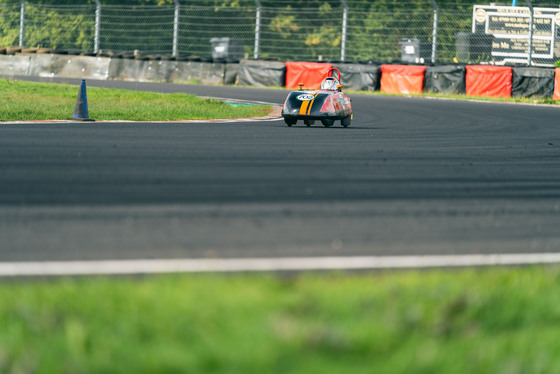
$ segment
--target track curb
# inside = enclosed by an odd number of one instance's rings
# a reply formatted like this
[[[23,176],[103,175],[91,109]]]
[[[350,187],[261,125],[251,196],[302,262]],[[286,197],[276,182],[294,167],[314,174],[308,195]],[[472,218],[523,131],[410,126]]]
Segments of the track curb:
[[[494,266],[548,265],[560,263],[560,253],[520,253],[518,254],[457,255],[380,256],[338,257],[304,257],[207,259],[147,259],[125,260],[77,261],[12,262],[0,262],[0,277],[37,276],[108,275],[186,273],[228,273],[245,272],[324,271],[359,270],[412,269],[447,268],[464,268]]]

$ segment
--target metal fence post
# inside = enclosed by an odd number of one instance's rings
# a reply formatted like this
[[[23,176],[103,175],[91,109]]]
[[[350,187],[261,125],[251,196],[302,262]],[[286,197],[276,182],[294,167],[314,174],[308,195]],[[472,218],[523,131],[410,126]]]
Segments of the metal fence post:
[[[432,64],[436,62],[437,40],[438,22],[439,8],[436,3],[435,0],[431,0],[432,6],[434,10],[433,26],[432,45],[432,51],[431,56]]]
[[[95,30],[94,49],[94,53],[97,54],[99,53],[99,47],[100,31],[101,11],[101,4],[99,0],[95,0],[96,5],[95,20]]]
[[[19,43],[19,47],[23,47],[24,43],[24,39],[25,19],[25,0],[21,0],[20,20],[20,28]]]
[[[348,11],[348,7],[345,1],[346,0],[340,0],[342,5],[343,5],[343,23],[342,27],[341,48],[341,61],[345,61],[346,47],[347,27]]]
[[[256,10],[255,32],[254,56],[254,59],[258,59],[259,57],[260,32],[261,24],[261,4],[259,0],[255,0]]]
[[[528,66],[532,66],[532,50],[533,32],[534,16],[534,12],[532,4],[530,0],[525,0],[530,10],[530,18],[529,33],[528,54],[528,60],[527,62]]]
[[[178,0],[174,0],[175,7],[174,20],[173,44],[172,51],[172,56],[178,56],[178,44],[179,26],[180,8],[180,4]]]

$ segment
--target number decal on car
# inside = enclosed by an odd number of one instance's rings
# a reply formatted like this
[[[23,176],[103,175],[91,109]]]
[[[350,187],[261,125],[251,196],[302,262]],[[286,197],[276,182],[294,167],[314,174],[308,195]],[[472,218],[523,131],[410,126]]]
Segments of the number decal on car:
[[[315,97],[314,95],[306,94],[301,94],[296,97],[296,99],[302,101],[310,101],[314,99]]]

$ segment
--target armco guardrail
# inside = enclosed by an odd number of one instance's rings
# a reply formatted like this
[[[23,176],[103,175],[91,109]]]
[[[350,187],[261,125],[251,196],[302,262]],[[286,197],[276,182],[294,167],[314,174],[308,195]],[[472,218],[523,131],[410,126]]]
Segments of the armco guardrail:
[[[346,90],[364,90],[371,91],[380,90],[386,92],[408,94],[412,93],[433,92],[464,94],[475,96],[545,98],[560,100],[560,68],[518,67],[483,65],[443,65],[439,66],[375,64],[347,64],[307,62],[288,62],[243,60],[239,63],[230,63],[195,60],[187,61],[165,60],[158,57],[138,56],[131,58],[114,58],[108,57],[26,53],[20,53],[13,55],[0,55],[0,77],[8,78],[20,75],[27,76],[68,78],[146,81],[218,85],[227,84],[251,85],[260,87],[273,86],[286,86],[287,81],[297,85],[299,77],[296,73],[306,70],[305,78],[310,82],[320,81],[326,70],[331,66],[339,68]]]

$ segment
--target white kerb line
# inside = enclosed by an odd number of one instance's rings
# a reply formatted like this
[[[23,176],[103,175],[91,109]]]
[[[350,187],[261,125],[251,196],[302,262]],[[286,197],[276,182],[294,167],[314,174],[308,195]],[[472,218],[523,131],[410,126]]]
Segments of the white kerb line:
[[[0,262],[0,276],[91,275],[145,274],[162,273],[236,272],[310,271],[317,270],[362,270],[415,268],[492,266],[505,265],[550,264],[560,263],[560,253],[529,253],[525,254],[499,254],[398,256],[321,257],[256,258],[236,259],[166,259],[79,261],[2,262]]]

